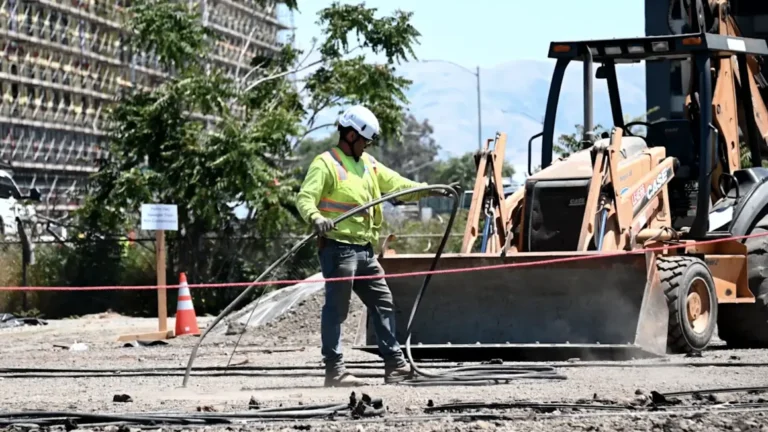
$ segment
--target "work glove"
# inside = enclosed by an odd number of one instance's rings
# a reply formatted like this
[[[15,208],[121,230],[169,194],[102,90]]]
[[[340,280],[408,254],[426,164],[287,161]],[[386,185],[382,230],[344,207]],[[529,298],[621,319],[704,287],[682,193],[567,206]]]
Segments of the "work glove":
[[[327,218],[320,216],[313,220],[313,228],[317,235],[322,235],[334,229],[334,223],[332,219]]]
[[[449,197],[451,196],[450,192],[449,192],[445,190],[434,190],[431,194],[432,196]],[[449,186],[455,190],[456,190],[458,196],[460,197],[462,192],[461,185],[460,187],[460,182],[454,182],[449,184]]]

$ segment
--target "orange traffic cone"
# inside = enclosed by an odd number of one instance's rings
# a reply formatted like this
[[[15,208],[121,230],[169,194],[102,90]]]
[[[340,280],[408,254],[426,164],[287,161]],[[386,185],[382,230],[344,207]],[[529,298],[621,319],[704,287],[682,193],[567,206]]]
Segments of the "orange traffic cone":
[[[180,273],[180,287],[178,293],[177,308],[175,322],[175,330],[176,336],[189,335],[199,335],[200,333],[197,322],[196,315],[190,291],[188,287],[185,273]]]

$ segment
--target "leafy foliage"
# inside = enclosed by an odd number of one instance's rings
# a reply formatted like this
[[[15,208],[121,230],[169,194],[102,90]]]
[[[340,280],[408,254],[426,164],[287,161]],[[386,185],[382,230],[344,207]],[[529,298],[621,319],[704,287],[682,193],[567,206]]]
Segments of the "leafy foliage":
[[[382,128],[380,136],[399,140],[403,122],[403,105],[408,102],[405,92],[411,81],[397,75],[394,65],[415,57],[413,46],[420,34],[410,23],[412,13],[396,11],[394,15],[381,18],[376,17],[377,8],[367,8],[363,5],[343,5],[335,1],[331,6],[320,11],[317,24],[323,27],[324,40],[320,41],[318,51],[320,58],[303,68],[318,66],[305,80],[304,92],[308,101],[306,105],[309,116],[307,132],[298,139],[299,144],[310,131],[331,125],[316,125],[317,114],[325,110],[340,110],[344,106],[354,104],[365,104],[378,118]],[[386,64],[373,64],[365,62],[365,53],[348,57],[360,48],[385,56]],[[348,36],[353,36],[355,43],[351,44]]]
[[[558,138],[554,146],[553,151],[560,157],[565,158],[576,152],[582,150],[581,145],[581,140],[584,134],[584,126],[578,123],[575,127],[576,131],[570,134],[561,134]],[[654,107],[642,115],[633,118],[626,116],[624,120],[625,124],[642,121],[643,122],[647,121],[647,116],[658,110],[658,107]],[[593,127],[592,132],[598,137],[606,133],[610,131],[598,124]],[[636,134],[638,131],[631,131]]]
[[[192,10],[183,2],[174,2],[154,0],[141,0],[134,3],[129,10],[131,15],[127,28],[134,34],[133,47],[146,52],[155,52],[160,58],[160,62],[168,69],[173,67],[180,68],[192,62],[200,62],[203,58],[203,54],[209,51],[211,39],[215,34],[209,29],[200,27],[195,20],[198,19],[197,2],[192,5]]]
[[[454,157],[440,162],[437,166],[433,175],[430,180],[433,183],[448,184],[454,182],[459,182],[461,186],[465,191],[473,188],[477,174],[477,169],[473,152],[469,152],[459,157]],[[502,171],[502,177],[512,177],[515,173],[514,167],[504,160]]]
[[[428,120],[420,122],[411,114],[403,115],[401,122],[403,128],[400,134],[400,139],[390,136],[379,140],[377,144],[365,150],[386,166],[406,176],[418,176],[422,179],[429,176],[436,161],[436,157],[440,148],[432,136],[434,130]],[[302,178],[315,156],[337,145],[339,138],[337,131],[323,139],[306,139],[300,142],[296,149],[295,153],[298,158],[297,164],[300,168],[300,174]]]
[[[581,140],[585,132],[583,124],[575,125],[576,132],[569,134],[561,134],[558,138],[554,146],[553,150],[558,157],[567,158],[572,154],[582,150],[581,145]],[[602,126],[598,124],[592,130],[595,134],[598,138],[605,130]]]
[[[232,77],[205,63],[217,35],[203,27],[199,11],[185,3],[162,0],[138,0],[128,10],[128,28],[133,31],[132,49],[158,54],[169,77],[152,89],[135,88],[128,92],[108,112],[109,157],[93,177],[85,204],[78,213],[82,226],[82,248],[76,245],[73,254],[85,258],[75,273],[82,275],[102,267],[105,279],[121,272],[121,248],[111,245],[91,255],[86,244],[136,227],[139,207],[144,203],[170,203],[178,205],[180,231],[168,234],[169,283],[175,282],[179,271],[185,271],[193,284],[251,278],[290,245],[273,240],[289,232],[301,232],[305,226],[298,220],[294,202],[300,179],[289,164],[296,144],[313,128],[318,112],[360,102],[371,107],[385,126],[381,137],[388,139],[398,136],[404,117],[405,90],[410,82],[396,75],[394,64],[407,59],[419,34],[410,23],[411,13],[398,12],[389,17],[376,18],[376,9],[333,3],[318,14],[324,37],[319,46],[320,59],[305,65],[310,54],[286,45],[279,52],[250,59],[252,68]],[[237,294],[228,290],[207,290],[201,301],[212,310]],[[386,56],[386,65],[367,64],[363,55],[349,57],[358,47]],[[292,75],[312,67],[316,69],[297,82]],[[234,206],[245,209],[245,217],[234,217]],[[356,37],[357,46],[349,49],[349,35]],[[96,284],[97,280],[81,280],[82,284]],[[295,0],[285,4],[296,9]]]
[[[382,234],[396,233],[396,240],[387,246],[398,253],[403,254],[436,253],[445,230],[448,217],[442,219],[434,218],[425,223],[419,220],[408,219],[399,221],[390,219],[386,219],[382,227]],[[468,215],[468,210],[459,209],[452,227],[449,239],[445,246],[444,253],[455,253],[460,251]],[[484,225],[484,221],[481,217],[481,229]]]
[[[404,115],[401,137],[399,140],[392,138],[381,139],[378,145],[367,150],[380,162],[404,176],[433,184],[438,183],[448,184],[458,181],[464,189],[471,188],[474,184],[477,169],[474,152],[470,152],[458,157],[452,157],[445,160],[438,160],[437,157],[440,147],[433,136],[434,129],[427,119],[420,122],[412,114]],[[318,154],[336,145],[338,141],[338,134],[335,133],[321,140],[305,140],[298,146],[297,153],[302,170],[305,172],[314,157]],[[508,177],[514,176],[515,170],[506,160],[503,169],[503,176]]]
[[[428,120],[419,121],[411,114],[407,114],[402,121],[402,132],[399,139],[393,138],[385,138],[381,140],[379,145],[368,150],[372,155],[388,167],[406,176],[413,175],[419,178],[429,177],[440,147],[432,136],[434,129]]]

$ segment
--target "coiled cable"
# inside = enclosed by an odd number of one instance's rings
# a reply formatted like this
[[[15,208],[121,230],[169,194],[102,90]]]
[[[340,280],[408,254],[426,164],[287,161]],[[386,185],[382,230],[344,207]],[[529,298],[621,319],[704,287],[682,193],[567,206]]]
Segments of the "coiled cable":
[[[261,274],[255,280],[253,284],[249,286],[222,311],[204,331],[193,348],[189,358],[182,386],[186,387],[188,382],[193,363],[200,345],[207,335],[219,322],[233,311],[243,299],[249,295],[263,279],[297,252],[317,235],[313,232],[298,242],[287,252],[276,260]],[[448,238],[458,209],[458,195],[452,187],[447,185],[426,185],[388,194],[378,199],[359,206],[334,219],[334,224],[337,224],[357,213],[398,197],[415,193],[434,190],[442,190],[450,194],[453,199],[453,206],[451,216],[446,228],[442,243],[433,261],[431,269],[435,267]]]
[[[439,190],[446,192],[453,201],[450,217],[439,246],[429,268],[430,273],[426,275],[412,308],[406,332],[406,346],[405,355],[413,370],[413,376],[400,383],[415,386],[456,384],[461,385],[483,385],[503,383],[521,379],[566,379],[563,375],[557,374],[552,366],[526,366],[492,365],[471,366],[452,369],[439,374],[431,373],[421,370],[413,359],[410,346],[414,320],[434,271],[450,236],[459,205],[458,193],[453,187],[446,185],[427,185],[388,194],[378,199],[359,206],[334,219],[335,225],[355,214],[400,196],[426,191]],[[186,387],[197,351],[207,334],[225,317],[232,312],[245,297],[252,292],[259,282],[314,238],[316,233],[308,235],[282,256],[275,261],[249,286],[216,317],[199,338],[190,355],[184,377],[182,387]]]

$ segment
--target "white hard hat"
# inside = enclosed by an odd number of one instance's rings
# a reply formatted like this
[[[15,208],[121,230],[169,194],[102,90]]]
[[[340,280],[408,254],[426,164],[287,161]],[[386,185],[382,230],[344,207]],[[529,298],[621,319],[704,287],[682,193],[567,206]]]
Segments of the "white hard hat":
[[[361,105],[357,105],[350,108],[340,115],[337,123],[343,127],[352,127],[364,138],[368,140],[373,140],[378,137],[380,130],[379,122],[375,115],[367,108]]]

